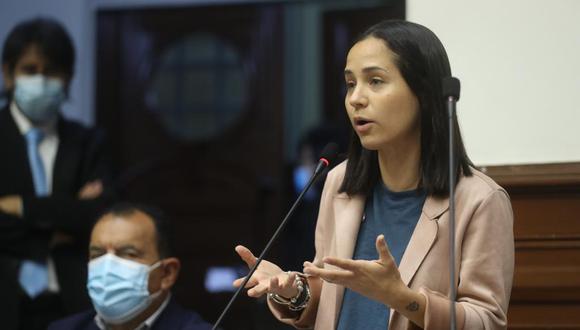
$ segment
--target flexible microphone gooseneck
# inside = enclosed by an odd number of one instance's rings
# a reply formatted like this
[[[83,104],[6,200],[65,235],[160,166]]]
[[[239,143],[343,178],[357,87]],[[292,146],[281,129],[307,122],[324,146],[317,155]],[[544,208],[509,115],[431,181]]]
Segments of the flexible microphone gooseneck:
[[[326,168],[333,162],[334,162],[338,153],[338,146],[334,143],[329,143],[323,149],[317,165],[310,179],[276,230],[257,259],[255,265],[252,267],[242,283],[232,297],[211,330],[216,330],[221,322],[236,299],[244,288],[251,277],[256,270],[266,254],[270,249],[272,245],[284,228],[305,194],[323,171]]]
[[[460,89],[460,81],[454,77],[445,77],[442,81],[442,90],[446,103],[448,115],[449,135],[449,224],[449,262],[450,284],[450,330],[456,330],[456,319],[455,302],[456,298],[455,275],[455,213],[455,200],[456,166],[454,158],[454,123],[453,119],[456,108],[456,103],[459,99]]]

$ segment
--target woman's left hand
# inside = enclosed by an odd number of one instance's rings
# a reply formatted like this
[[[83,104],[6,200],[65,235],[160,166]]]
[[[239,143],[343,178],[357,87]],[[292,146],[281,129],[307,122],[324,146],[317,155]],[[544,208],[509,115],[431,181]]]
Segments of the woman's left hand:
[[[376,248],[379,256],[379,260],[355,260],[331,257],[325,257],[323,260],[324,263],[335,266],[340,269],[328,269],[320,268],[309,262],[304,262],[304,273],[313,276],[317,276],[328,282],[344,286],[369,298],[390,306],[396,301],[396,297],[403,292],[408,289],[402,280],[396,264],[388,248],[383,235],[379,235],[376,240]]]

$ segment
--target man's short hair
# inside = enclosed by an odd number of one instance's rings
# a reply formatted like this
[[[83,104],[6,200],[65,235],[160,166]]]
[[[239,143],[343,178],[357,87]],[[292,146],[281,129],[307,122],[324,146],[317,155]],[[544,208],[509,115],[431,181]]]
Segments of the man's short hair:
[[[7,66],[9,73],[13,73],[18,60],[30,45],[38,45],[39,50],[56,69],[71,77],[73,76],[75,59],[75,53],[72,41],[65,29],[58,21],[50,18],[39,17],[33,19],[24,21],[15,26],[9,33],[4,44],[2,55],[2,64]]]
[[[97,222],[104,217],[108,215],[123,217],[131,216],[137,212],[141,212],[147,215],[152,221],[154,225],[158,253],[161,258],[166,258],[174,256],[174,251],[172,245],[172,229],[163,211],[157,207],[135,203],[126,202],[122,202],[114,205],[102,213]]]

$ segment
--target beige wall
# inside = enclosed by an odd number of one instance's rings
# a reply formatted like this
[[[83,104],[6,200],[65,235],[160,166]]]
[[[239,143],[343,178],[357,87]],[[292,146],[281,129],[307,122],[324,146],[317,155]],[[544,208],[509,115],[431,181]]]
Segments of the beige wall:
[[[407,14],[409,20],[428,26],[440,37],[448,52],[454,75],[462,80],[462,95],[458,107],[460,121],[469,153],[477,165],[490,165],[580,161],[580,0],[487,0],[483,1],[461,0],[407,0]]]

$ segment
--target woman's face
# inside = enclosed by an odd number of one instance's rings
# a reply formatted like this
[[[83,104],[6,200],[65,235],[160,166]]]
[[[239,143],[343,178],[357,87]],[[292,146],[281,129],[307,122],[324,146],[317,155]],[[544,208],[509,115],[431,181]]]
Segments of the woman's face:
[[[345,98],[345,106],[352,125],[360,139],[362,146],[370,150],[380,150],[385,148],[408,145],[410,143],[420,143],[420,117],[419,102],[403,78],[395,63],[395,55],[380,38],[369,37],[355,44],[350,50],[347,57],[345,71],[345,80],[347,87],[347,92]]]
[[[56,68],[42,53],[37,45],[33,44],[26,48],[16,63],[13,72],[9,72],[7,67],[3,68],[5,86],[8,90],[12,90],[14,87],[15,81],[17,77],[29,75],[43,75],[50,78],[55,78],[60,80],[66,86],[68,82],[68,78],[66,74]]]

